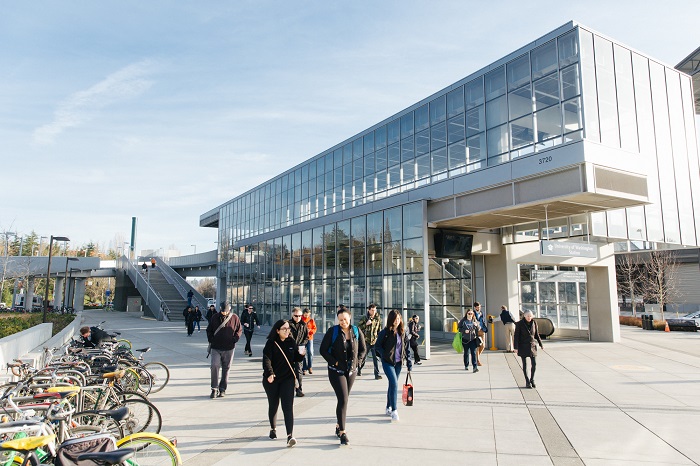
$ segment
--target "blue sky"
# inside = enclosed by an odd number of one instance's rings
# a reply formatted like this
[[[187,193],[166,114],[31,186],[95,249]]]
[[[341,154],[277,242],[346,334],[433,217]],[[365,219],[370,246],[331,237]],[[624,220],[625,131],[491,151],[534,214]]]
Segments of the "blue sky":
[[[137,250],[174,246],[186,253],[215,249],[216,230],[198,227],[199,215],[468,75],[572,19],[673,66],[700,45],[696,22],[698,0],[665,2],[611,1],[556,2],[396,1],[188,1],[64,1],[20,2],[0,0],[0,194],[0,230],[69,236],[75,246],[92,241],[108,246],[119,236],[128,240],[132,215],[138,218]]]

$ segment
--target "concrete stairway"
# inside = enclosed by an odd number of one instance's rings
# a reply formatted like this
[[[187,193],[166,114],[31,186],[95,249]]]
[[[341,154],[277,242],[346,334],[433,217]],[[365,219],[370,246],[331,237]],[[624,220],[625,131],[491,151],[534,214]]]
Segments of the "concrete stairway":
[[[150,282],[152,287],[162,298],[170,310],[169,319],[172,321],[184,321],[183,311],[187,304],[187,301],[180,294],[176,287],[170,284],[163,275],[158,268],[149,268]]]

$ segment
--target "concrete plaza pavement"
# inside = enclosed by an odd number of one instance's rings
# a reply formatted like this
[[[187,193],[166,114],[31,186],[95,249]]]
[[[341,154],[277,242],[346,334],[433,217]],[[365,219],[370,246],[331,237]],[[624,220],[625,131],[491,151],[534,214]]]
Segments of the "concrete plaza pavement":
[[[700,333],[652,332],[623,326],[620,344],[573,341],[545,341],[545,350],[539,353],[537,368],[537,389],[525,389],[519,358],[501,351],[485,351],[480,372],[464,371],[461,357],[446,343],[433,348],[431,359],[414,368],[415,407],[399,407],[400,421],[392,424],[385,414],[387,379],[373,380],[371,366],[357,379],[351,394],[346,426],[351,445],[342,448],[334,434],[336,401],[317,345],[313,375],[304,377],[305,397],[294,400],[296,448],[286,448],[282,411],[278,411],[278,441],[268,439],[267,402],[262,386],[261,351],[267,331],[259,329],[253,339],[253,357],[243,356],[243,343],[237,347],[225,399],[209,399],[209,369],[204,328],[189,338],[182,322],[158,322],[133,314],[87,310],[82,317],[88,326],[106,320],[105,329],[119,331],[137,347],[152,346],[145,360],[166,362],[171,372],[171,381],[163,391],[150,397],[163,414],[163,435],[175,436],[185,465],[278,464],[341,464],[351,460],[366,464],[378,464],[405,460],[415,464],[472,463],[487,465],[563,465],[700,464],[700,447],[695,440],[700,429]]]

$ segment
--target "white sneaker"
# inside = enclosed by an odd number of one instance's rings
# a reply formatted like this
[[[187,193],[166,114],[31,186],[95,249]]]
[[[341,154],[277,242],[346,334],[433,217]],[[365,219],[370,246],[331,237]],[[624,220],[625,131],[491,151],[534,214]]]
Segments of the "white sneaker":
[[[387,407],[386,410],[386,414],[387,416],[391,416],[392,414],[392,409],[389,407]]]
[[[397,410],[393,410],[391,413],[391,420],[392,422],[399,421],[399,417],[398,412]]]

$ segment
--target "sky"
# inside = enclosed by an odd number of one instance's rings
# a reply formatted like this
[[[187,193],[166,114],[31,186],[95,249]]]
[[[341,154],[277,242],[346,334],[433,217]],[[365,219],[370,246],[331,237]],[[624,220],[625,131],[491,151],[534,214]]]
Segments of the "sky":
[[[217,229],[199,227],[200,215],[438,91],[573,19],[673,67],[700,45],[697,16],[700,11],[698,0],[650,1],[493,1],[282,1],[62,1],[22,2],[0,0],[0,231],[70,237],[72,248],[91,242],[107,247],[129,240],[132,216],[137,218],[136,250],[176,247],[184,254],[216,249]]]

